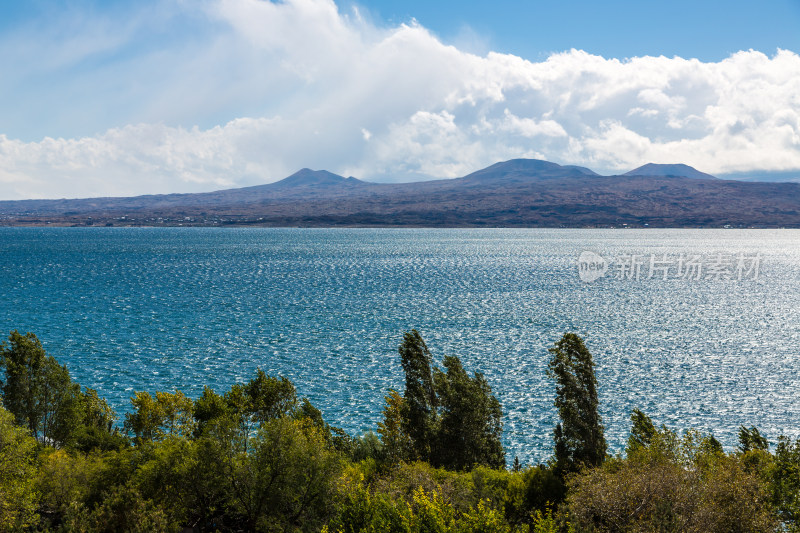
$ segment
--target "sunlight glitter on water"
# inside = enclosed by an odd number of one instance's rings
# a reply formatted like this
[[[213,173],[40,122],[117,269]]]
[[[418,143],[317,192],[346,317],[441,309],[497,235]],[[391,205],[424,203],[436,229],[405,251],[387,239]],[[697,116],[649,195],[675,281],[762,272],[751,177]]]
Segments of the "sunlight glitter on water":
[[[219,390],[251,377],[256,368],[289,377],[331,422],[357,434],[376,427],[387,389],[403,387],[397,349],[404,330],[419,328],[437,359],[446,353],[460,356],[468,370],[483,371],[503,405],[509,459],[518,454],[524,462],[542,461],[550,455],[555,414],[552,404],[553,387],[545,375],[549,347],[567,330],[581,334],[595,357],[604,419],[610,444],[618,450],[627,438],[629,411],[638,406],[662,424],[711,430],[727,446],[735,445],[738,425],[757,425],[772,439],[783,431],[797,436],[800,425],[800,398],[795,393],[800,380],[800,232],[791,230],[580,230],[198,229],[0,228],[0,329],[34,331],[82,385],[98,389],[122,413],[133,390],[181,390],[195,397],[206,383]],[[761,273],[756,280],[617,279],[611,274],[588,284],[580,281],[576,260],[586,249],[606,258],[757,253],[762,257]]]

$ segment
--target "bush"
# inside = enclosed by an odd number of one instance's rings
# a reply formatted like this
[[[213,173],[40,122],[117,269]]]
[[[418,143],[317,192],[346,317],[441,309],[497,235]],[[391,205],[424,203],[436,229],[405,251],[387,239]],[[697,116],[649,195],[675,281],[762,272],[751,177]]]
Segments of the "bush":
[[[710,438],[698,438],[697,432],[688,432],[677,448],[656,443],[640,448],[626,459],[618,458],[607,461],[602,467],[585,470],[571,478],[568,483],[569,490],[566,500],[571,520],[581,530],[601,532],[605,531],[746,532],[775,531],[777,524],[767,500],[765,488],[757,476],[746,471],[739,457],[721,454]],[[662,442],[671,440],[664,430],[656,441]]]

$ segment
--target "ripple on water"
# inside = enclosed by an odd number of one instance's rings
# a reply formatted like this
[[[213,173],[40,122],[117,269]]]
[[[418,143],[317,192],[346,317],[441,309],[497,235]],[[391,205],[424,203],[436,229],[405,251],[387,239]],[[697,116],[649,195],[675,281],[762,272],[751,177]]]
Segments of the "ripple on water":
[[[206,383],[219,391],[251,377],[256,368],[286,376],[321,409],[330,422],[357,433],[376,427],[388,388],[402,388],[402,373],[396,351],[404,330],[419,328],[438,360],[444,354],[459,355],[469,370],[483,371],[503,405],[507,451],[532,464],[550,455],[555,414],[552,404],[554,388],[545,375],[549,347],[567,330],[583,335],[596,360],[603,414],[611,447],[619,450],[627,436],[631,408],[642,408],[659,423],[711,430],[727,446],[735,445],[738,425],[757,425],[773,438],[783,431],[795,435],[800,424],[799,361],[800,323],[800,232],[759,230],[299,230],[4,228],[0,230],[0,328],[36,331],[50,353],[63,361],[81,384],[98,389],[123,414],[133,390],[180,390],[197,397]],[[612,258],[623,255],[762,254],[762,270],[758,280],[732,281],[666,279],[616,280],[609,276],[589,285],[579,281],[574,261],[584,249]]]

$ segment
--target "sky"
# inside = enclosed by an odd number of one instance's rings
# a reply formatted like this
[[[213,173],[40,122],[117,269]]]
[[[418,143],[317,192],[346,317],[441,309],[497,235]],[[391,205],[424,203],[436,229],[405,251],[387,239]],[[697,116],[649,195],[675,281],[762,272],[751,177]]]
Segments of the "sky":
[[[302,0],[33,0],[0,4],[0,199],[85,197],[204,191],[274,182],[306,166],[373,181],[397,181],[459,177],[499,161],[523,156],[585,166],[603,174],[622,173],[649,162],[688,164],[716,176],[800,175],[800,0],[659,2],[496,0],[491,2]]]

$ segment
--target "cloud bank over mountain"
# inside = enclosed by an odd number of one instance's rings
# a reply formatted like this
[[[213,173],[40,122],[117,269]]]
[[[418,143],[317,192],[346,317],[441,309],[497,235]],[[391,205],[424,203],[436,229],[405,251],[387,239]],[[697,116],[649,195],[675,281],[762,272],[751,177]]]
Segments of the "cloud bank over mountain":
[[[386,28],[361,16],[357,10],[344,13],[330,0],[288,0],[278,3],[256,0],[210,0],[202,2],[164,2],[146,12],[108,13],[72,20],[67,28],[62,19],[42,22],[47,28],[25,27],[0,38],[0,46],[15,46],[24,53],[0,60],[5,76],[0,93],[40,80],[36,90],[16,105],[42,126],[20,134],[25,117],[10,113],[0,124],[0,195],[3,199],[89,196],[201,191],[275,181],[304,166],[372,180],[398,180],[460,176],[500,160],[525,157],[587,166],[604,173],[621,173],[648,162],[681,162],[712,174],[800,170],[800,55],[791,51],[742,51],[716,63],[676,57],[605,58],[577,50],[554,54],[539,63],[499,52],[476,56],[445,43],[416,22]],[[176,20],[186,21],[187,35],[169,36],[169,26]],[[134,45],[150,38],[151,46]]]

